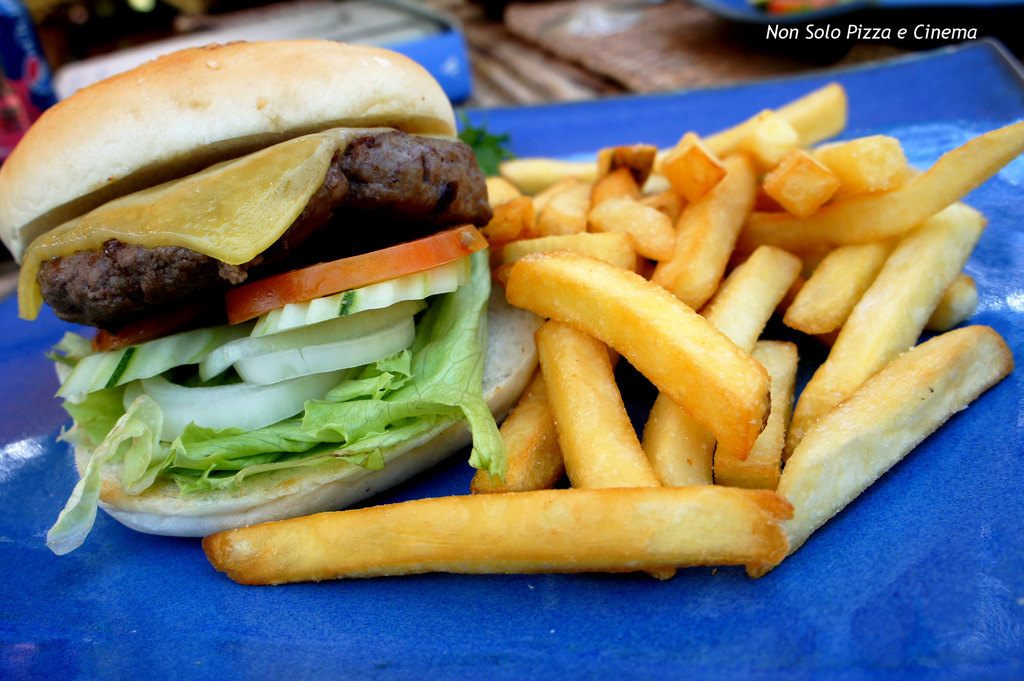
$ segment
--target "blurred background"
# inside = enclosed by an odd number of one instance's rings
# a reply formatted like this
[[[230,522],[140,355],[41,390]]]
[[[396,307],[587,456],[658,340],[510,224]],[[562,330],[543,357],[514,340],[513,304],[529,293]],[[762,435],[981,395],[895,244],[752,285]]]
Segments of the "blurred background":
[[[390,47],[418,60],[436,76],[457,107],[499,107],[588,100],[631,93],[652,93],[775,77],[809,70],[868,62],[935,48],[964,39],[960,34],[934,39],[882,37],[876,32],[848,38],[844,30],[851,24],[874,28],[925,26],[973,29],[973,37],[998,39],[1019,56],[1023,48],[1021,0],[553,0],[544,2],[495,0],[287,0],[23,0],[0,0],[0,56],[5,76],[0,85],[0,161],[43,108],[90,83],[181,47],[227,41],[313,37]],[[843,27],[842,39],[780,39],[769,34],[769,25],[794,28],[801,33],[811,23]]]

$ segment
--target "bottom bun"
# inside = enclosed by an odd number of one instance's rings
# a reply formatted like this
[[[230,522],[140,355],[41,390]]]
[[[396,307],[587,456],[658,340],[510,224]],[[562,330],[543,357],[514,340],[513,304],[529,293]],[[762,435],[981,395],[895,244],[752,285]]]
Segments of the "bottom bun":
[[[237,490],[213,490],[180,495],[176,482],[162,479],[139,495],[130,495],[124,492],[117,481],[120,473],[116,465],[104,467],[99,505],[114,518],[136,531],[162,535],[200,537],[228,529],[344,508],[404,481],[433,466],[470,444],[470,433],[462,423],[450,421],[418,438],[384,452],[385,465],[381,470],[373,471],[342,461],[306,470],[299,468],[266,473],[250,478]],[[503,419],[523,391],[537,364],[537,354],[532,335],[542,321],[535,314],[508,305],[500,288],[492,291],[488,311],[488,343],[483,378],[483,395],[496,419]],[[87,450],[76,448],[76,461],[80,472],[84,470],[91,454]]]

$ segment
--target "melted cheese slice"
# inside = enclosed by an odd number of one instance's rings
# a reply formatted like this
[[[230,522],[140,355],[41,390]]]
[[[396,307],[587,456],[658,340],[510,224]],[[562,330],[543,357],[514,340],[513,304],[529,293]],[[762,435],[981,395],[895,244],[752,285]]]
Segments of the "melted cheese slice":
[[[40,236],[26,249],[18,285],[19,315],[25,319],[35,319],[43,302],[36,278],[41,262],[81,251],[97,251],[110,239],[148,247],[181,246],[230,264],[244,264],[268,248],[288,229],[323,183],[335,150],[343,150],[351,140],[369,130],[341,128],[293,139],[234,160],[215,165],[203,171],[113,200]]]

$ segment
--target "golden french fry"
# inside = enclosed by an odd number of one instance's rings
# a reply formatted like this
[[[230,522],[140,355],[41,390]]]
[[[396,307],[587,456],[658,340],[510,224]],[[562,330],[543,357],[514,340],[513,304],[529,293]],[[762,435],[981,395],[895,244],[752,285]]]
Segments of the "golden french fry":
[[[752,351],[768,320],[799,274],[801,264],[798,258],[778,249],[763,246],[729,275],[703,312],[708,320],[744,350]],[[678,458],[700,460],[707,441],[694,434],[688,438],[688,442],[702,445],[701,451],[694,451],[681,442],[674,449]],[[713,460],[716,481],[719,469],[738,470],[731,462],[736,458],[725,451],[715,450]],[[755,470],[765,457],[760,453],[757,459],[739,470]],[[691,426],[676,426],[680,431],[688,434],[694,432]],[[759,450],[756,442],[750,456]],[[689,417],[684,416],[677,419],[684,422]],[[762,431],[758,443],[766,436]]]
[[[689,416],[665,393],[659,393],[652,407],[645,425],[642,438],[642,447],[655,473],[663,486],[709,485],[713,483],[714,452],[716,441],[712,433]]]
[[[771,410],[767,426],[760,436],[746,462],[730,457],[716,457],[714,464],[714,484],[755,489],[775,489],[778,484],[786,434],[792,410],[798,361],[798,352],[795,344],[781,341],[757,341],[751,355],[764,365],[771,379]]]
[[[958,202],[913,229],[897,246],[872,284],[857,304],[839,333],[826,360],[817,370],[802,392],[796,406],[787,439],[787,449],[791,454],[804,435],[820,417],[852,393],[867,379],[915,343],[945,290],[957,276],[981,234],[986,219],[976,211]]]
[[[658,150],[656,146],[645,144],[634,144],[636,145],[623,146],[603,149],[598,152],[597,175],[599,179],[621,168],[627,168],[633,176],[638,186],[643,186],[653,170]]]
[[[525,194],[536,195],[554,185],[567,179],[588,183],[594,182],[597,178],[597,164],[592,161],[565,161],[547,158],[519,158],[502,162],[499,167],[500,175],[517,187]]]
[[[960,273],[943,294],[935,310],[924,327],[931,331],[945,332],[967,320],[975,311],[978,300],[978,294],[975,282],[968,274]]]
[[[665,214],[669,218],[673,225],[678,221],[686,202],[684,198],[676,191],[670,187],[670,188],[651,194],[642,196],[638,201],[642,204],[654,208]]]
[[[852,197],[830,203],[805,219],[777,213],[753,213],[748,219],[737,244],[739,251],[750,252],[759,245],[770,244],[799,254],[809,247],[873,242],[901,234],[959,200],[994,175],[997,171],[1024,151],[1024,121],[986,133],[945,154],[925,173],[890,191]]]
[[[856,304],[872,283],[896,245],[898,238],[868,244],[844,246],[834,249],[819,264],[786,310],[783,320],[787,326],[812,335],[825,334],[838,329],[843,325]]]
[[[837,83],[831,83],[777,109],[774,114],[783,120],[797,132],[798,137],[797,146],[807,147],[832,137],[842,131],[846,125],[848,105],[845,89]],[[741,143],[765,119],[766,113],[762,112],[737,125],[705,138],[705,143],[712,152],[722,157],[737,151]]]
[[[791,542],[790,553],[798,549],[814,531],[848,504],[950,417],[1004,377],[1013,369],[1013,357],[1002,338],[989,327],[974,326],[952,331],[932,339],[903,354],[866,382],[846,400],[822,417],[806,435],[787,462],[779,483],[778,492],[792,502],[795,510],[793,518],[785,523]],[[747,570],[757,577],[768,570]]]
[[[635,271],[637,267],[637,258],[632,236],[623,232],[612,232],[598,233],[587,232],[578,234],[523,239],[506,245],[503,251],[503,263],[509,265],[531,253],[540,253],[558,250],[567,250],[603,260],[624,269]]]
[[[591,209],[587,216],[587,221],[591,231],[599,233],[620,232],[629,234],[632,238],[637,253],[647,258],[655,260],[667,260],[672,256],[676,238],[671,220],[663,213],[654,208],[648,207],[629,197],[620,197],[605,200]]]
[[[765,422],[769,406],[767,374],[762,366],[701,316],[660,287],[631,272],[588,257],[566,252],[530,255],[514,264],[506,292],[509,302],[547,317],[569,323],[611,346],[693,418],[713,432],[724,452],[745,459]]]
[[[480,230],[492,246],[499,245],[522,238],[532,236],[535,221],[533,201],[530,197],[518,196],[494,207],[492,219]]]
[[[586,231],[587,223],[587,214],[590,203],[591,185],[578,182],[567,186],[543,203],[543,207],[538,214],[535,230],[538,236],[548,236],[580,233]]]
[[[488,195],[488,201],[493,208],[523,195],[519,189],[509,181],[499,176],[485,178]]]
[[[511,272],[512,264],[502,264],[495,266],[492,260],[491,264],[492,268],[491,275],[492,281],[504,288],[507,284]]]
[[[776,313],[780,315],[784,315],[806,283],[806,279],[802,275],[798,275],[785,295],[776,308]],[[806,262],[804,266],[806,270]]]
[[[672,187],[690,202],[695,201],[703,196],[725,177],[727,170],[721,160],[707,148],[695,133],[686,133],[677,145],[661,162],[660,169]]]
[[[757,122],[746,136],[739,142],[737,151],[745,152],[751,155],[760,170],[765,171],[775,167],[781,162],[784,157],[799,146],[800,139],[799,134],[791,124],[773,111],[765,111],[757,116]]]
[[[317,515],[251,526],[210,535],[202,543],[211,565],[242,584],[276,584],[303,581],[440,572],[489,574],[564,572],[624,572],[699,565],[746,565],[752,568],[775,564],[785,555],[789,545],[780,522],[792,514],[791,505],[772,491],[709,487],[540,490],[515,494],[473,495],[425,499]]]
[[[655,194],[669,190],[671,186],[665,176],[657,172],[652,172],[645,183],[641,187],[643,195],[650,195]]]
[[[605,175],[594,184],[591,193],[590,208],[595,207],[607,199],[625,197],[637,200],[641,194],[641,190],[629,168],[621,167]]]
[[[562,477],[564,469],[556,431],[549,407],[545,382],[539,368],[514,409],[502,424],[500,430],[505,443],[507,462],[504,482],[482,470],[476,472],[471,482],[470,491],[474,494],[527,491],[552,488]]]
[[[736,155],[725,159],[727,176],[701,199],[687,205],[676,226],[676,241],[671,259],[660,263],[651,280],[664,287],[689,306],[699,310],[714,293],[724,273],[740,230],[752,207],[757,191],[756,177],[751,163],[746,156]]]
[[[808,147],[835,136],[845,128],[848,114],[848,99],[844,88],[839,83],[830,83],[777,109],[776,113],[793,127],[799,135],[799,146]]]
[[[566,472],[574,488],[632,487],[650,487],[660,485],[641,448],[620,396],[606,347],[597,339],[563,322],[549,321],[535,334],[541,368],[548,393],[548,402],[556,428]]]
[[[550,411],[556,430],[566,474],[574,488],[658,487],[660,484],[642,450],[618,390],[607,346],[591,336],[563,322],[548,321],[535,334],[541,371],[548,389]],[[662,581],[675,575],[675,567],[658,567],[648,573]]]
[[[769,247],[761,247],[729,275],[702,312],[704,317],[740,347],[749,352],[754,346],[769,319],[800,273],[801,265],[799,258],[780,249]]]
[[[785,210],[781,204],[775,199],[767,194],[763,185],[759,185],[753,208],[754,211],[765,212],[784,212]]]
[[[783,158],[779,165],[766,175],[763,181],[763,190],[790,214],[800,217],[809,216],[831,198],[840,186],[840,181],[828,168],[802,149],[796,149]]]
[[[836,191],[837,196],[849,196],[892,189],[906,180],[907,161],[899,141],[891,136],[875,135],[822,145],[813,151],[813,156],[836,176],[841,184]]]
[[[581,184],[585,184],[589,187],[590,183],[583,183],[575,178],[569,177],[561,180],[549,186],[542,191],[532,196],[534,206],[535,214],[539,215],[553,198],[559,194],[573,188],[579,187]]]

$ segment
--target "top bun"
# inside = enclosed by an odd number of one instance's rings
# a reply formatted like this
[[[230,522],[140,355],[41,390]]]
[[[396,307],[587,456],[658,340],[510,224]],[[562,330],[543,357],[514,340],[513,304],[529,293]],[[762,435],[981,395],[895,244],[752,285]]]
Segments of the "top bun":
[[[44,112],[0,168],[0,237],[18,262],[30,242],[39,235],[110,200],[290,138],[336,127],[392,127],[409,133],[455,135],[454,110],[442,89],[426,70],[404,56],[383,49],[311,40],[214,45],[172,53],[83,89]]]

